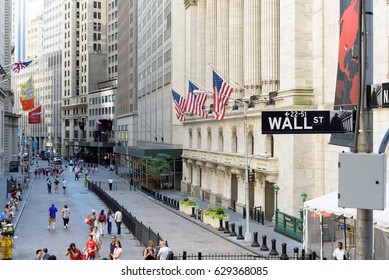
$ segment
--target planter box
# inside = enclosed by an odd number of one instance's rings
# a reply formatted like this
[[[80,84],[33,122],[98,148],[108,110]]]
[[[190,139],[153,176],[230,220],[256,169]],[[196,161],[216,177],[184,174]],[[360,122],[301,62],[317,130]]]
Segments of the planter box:
[[[218,228],[220,227],[220,223],[219,218],[211,218],[210,216],[202,214],[202,221],[206,224],[210,225],[211,227],[219,229]],[[230,219],[227,217],[223,219],[223,228],[225,224],[225,221],[227,221]]]
[[[192,215],[192,208],[195,208],[195,212],[193,213],[197,214],[198,208],[198,206],[188,206],[181,203],[179,203],[179,210],[184,213],[188,215]]]

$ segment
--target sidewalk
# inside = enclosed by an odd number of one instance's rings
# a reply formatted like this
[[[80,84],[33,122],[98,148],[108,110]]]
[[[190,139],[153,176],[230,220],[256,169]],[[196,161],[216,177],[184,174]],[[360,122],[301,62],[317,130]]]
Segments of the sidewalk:
[[[31,187],[24,192],[23,207],[17,211],[17,216],[14,222],[15,232],[13,239],[13,253],[12,260],[34,260],[36,249],[48,248],[50,254],[54,255],[60,260],[70,259],[64,255],[70,243],[74,242],[79,249],[83,249],[89,233],[86,225],[84,221],[93,208],[97,213],[102,209],[107,210],[106,205],[93,193],[87,190],[83,185],[83,181],[74,181],[74,173],[67,169],[64,173],[59,176],[61,182],[64,177],[68,183],[67,194],[63,194],[61,186],[57,194],[52,190],[51,194],[47,193],[46,177],[34,179],[32,174]],[[123,252],[122,259],[129,260],[138,260],[142,259],[143,246],[134,237],[124,225],[122,225],[122,234],[118,239],[122,242]],[[67,204],[71,210],[69,228],[64,229],[61,216],[58,212],[57,215],[56,230],[48,230],[48,209],[51,204],[55,204],[59,212]],[[105,228],[105,235],[102,236],[103,242],[100,259],[108,256],[110,237]],[[4,186],[8,175],[0,179],[0,183]],[[47,167],[47,162],[40,161],[39,165],[42,167]],[[116,234],[116,226],[113,225],[113,229],[112,234]],[[5,200],[5,190],[4,195],[1,200]],[[13,178],[18,173],[14,173]]]
[[[90,180],[96,182],[101,182],[101,188],[129,210],[138,220],[143,222],[146,226],[150,226],[154,232],[159,233],[161,237],[168,241],[170,246],[176,253],[180,254],[184,251],[195,254],[199,252],[215,253],[212,243],[207,240],[202,240],[198,238],[199,232],[204,231],[208,232],[207,236],[224,240],[223,244],[230,244],[255,254],[265,254],[269,253],[265,251],[260,251],[260,247],[254,247],[243,240],[239,240],[235,237],[231,237],[227,234],[183,213],[168,206],[160,202],[145,194],[139,190],[135,191],[130,187],[128,182],[114,173],[105,168],[100,167],[98,173],[90,176]],[[276,249],[281,255],[281,244],[286,242],[288,255],[292,256],[294,247],[298,247],[300,253],[302,248],[302,243],[275,232],[273,223],[266,221],[264,225],[251,221],[250,224],[250,233],[258,232],[258,243],[262,246],[262,236],[266,235],[267,239],[266,243],[270,252],[272,243],[271,242],[272,238],[276,240]],[[209,202],[186,195],[176,190],[159,190],[158,192],[163,195],[172,199],[180,200],[184,197],[189,197],[196,201],[199,205],[199,209],[208,209]],[[246,225],[246,221],[241,214],[232,211],[228,209],[224,211],[229,215],[229,224],[235,223],[235,230],[237,234],[239,226],[242,226],[244,236]],[[114,190],[109,192],[108,183],[108,177],[112,177]],[[226,248],[220,248],[220,253],[232,253]],[[169,211],[170,215],[165,214]],[[152,207],[150,201],[154,204]]]

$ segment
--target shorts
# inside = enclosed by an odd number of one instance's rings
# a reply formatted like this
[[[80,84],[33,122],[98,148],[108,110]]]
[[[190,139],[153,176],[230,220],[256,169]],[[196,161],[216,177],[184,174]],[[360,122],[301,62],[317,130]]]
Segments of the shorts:
[[[64,191],[66,188],[64,185],[63,187]]]
[[[56,222],[56,218],[52,218],[50,216],[49,220],[49,224],[50,223]]]

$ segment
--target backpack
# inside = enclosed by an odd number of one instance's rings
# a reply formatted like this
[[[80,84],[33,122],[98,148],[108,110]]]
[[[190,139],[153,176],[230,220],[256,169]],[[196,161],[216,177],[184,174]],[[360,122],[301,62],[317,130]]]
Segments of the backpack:
[[[98,222],[99,221],[100,222],[104,222],[104,217],[105,216],[101,215],[100,214]]]

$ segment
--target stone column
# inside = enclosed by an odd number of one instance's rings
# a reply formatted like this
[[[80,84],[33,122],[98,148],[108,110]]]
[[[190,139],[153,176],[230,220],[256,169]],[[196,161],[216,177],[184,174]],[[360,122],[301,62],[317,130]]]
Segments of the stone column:
[[[260,36],[261,28],[260,30],[261,19],[260,2],[256,0],[245,0],[244,3],[244,51],[243,55],[244,59],[244,77],[245,97],[249,97],[251,95],[260,95],[261,91],[260,84],[261,79],[260,64],[261,63],[260,58]]]
[[[217,67],[218,73],[228,81],[229,59],[229,0],[217,0],[217,28],[216,26],[217,34]]]
[[[219,173],[217,169],[212,169],[211,174],[211,182],[212,180],[211,186],[210,203],[215,203],[216,199],[217,198],[213,195],[217,194],[218,184],[218,177]]]
[[[245,182],[245,171],[244,173],[238,176],[237,175],[238,183],[238,195],[236,203],[236,209],[237,211],[242,213],[245,206],[245,191],[246,187]]]
[[[230,84],[234,89],[232,96],[234,98],[242,98],[244,93],[243,88],[240,87],[244,85],[243,76],[243,18],[244,20],[243,13],[244,0],[230,0],[229,13],[229,75],[232,81],[236,81]]]
[[[197,15],[198,17],[197,10],[197,1],[193,0],[185,0],[184,4],[186,9],[186,41],[187,71],[186,69],[188,79],[195,81],[197,80]]]
[[[217,0],[207,0],[207,4],[206,37],[206,63],[209,63],[215,67],[217,67],[216,62],[217,38],[216,30],[217,8]],[[206,74],[206,85],[207,89],[212,89],[213,87],[212,68],[207,65],[206,68],[207,69]]]
[[[278,90],[279,82],[279,56],[280,32],[279,27],[280,13],[279,15],[280,4],[280,0],[261,0],[261,5],[261,74],[262,94],[266,95],[270,92]]]
[[[204,87],[206,86],[206,77],[207,73],[206,71],[207,67],[206,58],[206,31],[207,13],[206,15],[207,9],[207,0],[198,0],[197,3],[197,76],[197,82],[199,86]]]

